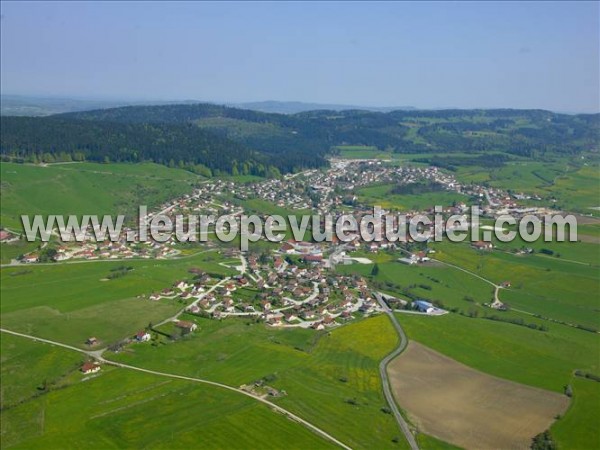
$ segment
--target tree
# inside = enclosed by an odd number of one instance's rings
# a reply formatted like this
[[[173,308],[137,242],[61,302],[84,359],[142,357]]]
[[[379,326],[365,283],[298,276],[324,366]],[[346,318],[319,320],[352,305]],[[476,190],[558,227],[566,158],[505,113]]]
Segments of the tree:
[[[532,439],[532,443],[530,447],[533,450],[556,450],[557,447],[555,442],[554,442],[549,430],[544,431],[544,432],[537,435]]]
[[[371,274],[373,277],[377,276],[379,272],[379,267],[377,263],[376,262],[372,269]]]

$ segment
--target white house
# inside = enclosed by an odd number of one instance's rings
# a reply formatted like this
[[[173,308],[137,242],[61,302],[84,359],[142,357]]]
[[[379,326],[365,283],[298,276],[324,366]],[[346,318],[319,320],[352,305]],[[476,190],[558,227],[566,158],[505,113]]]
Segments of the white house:
[[[137,333],[135,337],[136,341],[141,342],[146,342],[150,341],[151,337],[150,333],[147,332],[143,330]]]

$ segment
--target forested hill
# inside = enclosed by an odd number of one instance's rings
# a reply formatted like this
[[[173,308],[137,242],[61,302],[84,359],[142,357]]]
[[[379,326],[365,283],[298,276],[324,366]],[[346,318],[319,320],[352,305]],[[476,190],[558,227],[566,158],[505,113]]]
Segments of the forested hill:
[[[279,173],[327,165],[326,155],[335,153],[340,145],[365,145],[399,153],[464,152],[477,154],[490,151],[534,157],[550,156],[554,154],[576,154],[581,151],[596,148],[600,115],[565,115],[539,110],[462,110],[377,112],[352,110],[348,111],[310,111],[290,115],[259,112],[210,104],[186,104],[180,105],[135,106],[71,113],[40,118],[22,117],[1,117],[0,149],[4,158],[31,161],[74,160],[111,161],[150,161],[182,167],[204,174],[237,173],[273,176]]]
[[[448,152],[468,152],[497,151],[529,156],[542,155],[548,153],[576,153],[596,145],[599,131],[600,115],[565,115],[542,110],[452,110],[422,111],[402,110],[387,112],[379,112],[360,110],[332,111],[322,110],[288,114],[265,113],[210,104],[190,104],[184,105],[140,106],[71,113],[62,116],[86,120],[102,120],[137,123],[190,123],[223,135],[254,149],[273,154],[301,152],[307,155],[323,155],[339,145],[367,145],[402,153],[437,151]]]

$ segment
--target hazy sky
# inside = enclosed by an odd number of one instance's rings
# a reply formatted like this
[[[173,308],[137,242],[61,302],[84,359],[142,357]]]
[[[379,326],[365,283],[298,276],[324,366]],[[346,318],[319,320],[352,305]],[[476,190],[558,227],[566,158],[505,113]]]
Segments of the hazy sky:
[[[599,3],[554,2],[380,3],[202,3],[32,2],[1,2],[1,88],[3,94],[19,94],[106,98],[231,101],[286,100],[384,106],[541,108],[569,112],[599,111]]]

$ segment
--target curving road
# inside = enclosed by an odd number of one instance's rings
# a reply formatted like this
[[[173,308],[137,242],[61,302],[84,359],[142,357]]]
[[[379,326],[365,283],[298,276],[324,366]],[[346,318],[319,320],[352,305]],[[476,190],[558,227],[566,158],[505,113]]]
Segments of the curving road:
[[[392,323],[399,336],[400,340],[398,347],[387,356],[380,362],[379,369],[385,397],[394,416],[404,435],[412,450],[418,450],[419,448],[414,436],[411,431],[408,424],[401,414],[398,408],[392,392],[390,383],[387,372],[387,367],[390,361],[403,352],[407,345],[408,341],[405,332],[401,327],[392,311],[385,302],[379,293],[375,293],[375,297],[385,313],[389,316]]]
[[[72,346],[58,342],[0,328],[0,332],[9,334],[29,339],[37,342],[41,342],[57,346],[88,355],[100,362],[122,368],[160,376],[205,384],[236,392],[244,395],[262,403],[268,406],[273,410],[282,414],[288,418],[297,422],[316,434],[341,447],[346,450],[352,450],[351,448],[323,430],[314,425],[291,412],[265,399],[256,396],[250,393],[234,387],[213,381],[197,378],[162,372],[147,369],[120,363],[103,358],[102,354],[104,350],[88,351]]]

